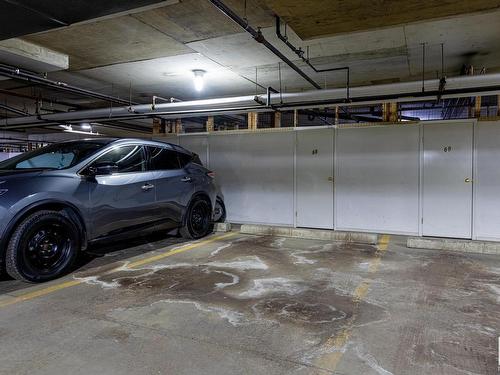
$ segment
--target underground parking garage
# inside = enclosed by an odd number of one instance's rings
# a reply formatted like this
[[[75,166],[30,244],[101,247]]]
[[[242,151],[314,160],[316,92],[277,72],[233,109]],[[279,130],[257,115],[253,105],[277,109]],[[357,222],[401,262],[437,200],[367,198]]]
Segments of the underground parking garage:
[[[485,374],[498,375],[500,323],[500,173],[500,56],[498,52],[500,14],[498,1],[370,1],[363,2],[254,0],[30,1],[0,1],[0,374]]]

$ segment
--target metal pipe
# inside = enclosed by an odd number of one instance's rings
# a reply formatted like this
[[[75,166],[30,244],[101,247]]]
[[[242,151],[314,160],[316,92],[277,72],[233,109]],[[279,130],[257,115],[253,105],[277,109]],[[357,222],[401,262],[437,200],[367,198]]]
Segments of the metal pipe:
[[[1,108],[7,111],[23,116],[27,116],[31,115],[29,113],[18,109],[7,105],[5,104],[1,104],[0,102],[0,108]]]
[[[440,93],[439,88],[439,80],[427,80],[426,85],[426,92],[422,93],[420,81],[358,87],[352,88],[351,101],[345,104],[344,89],[315,90],[296,93],[271,94],[268,102],[267,93],[256,97],[265,105],[258,105],[255,101],[255,95],[236,97],[178,102],[157,104],[154,111],[149,104],[68,112],[35,116],[12,118],[0,121],[0,126],[7,127],[22,125],[41,126],[47,123],[73,123],[85,121],[89,122],[146,118],[160,115],[166,118],[176,118],[255,111],[259,112],[276,110],[310,108],[340,105],[347,107],[352,105],[377,104],[388,101],[409,102],[428,100],[435,100]],[[500,74],[491,74],[475,76],[464,76],[449,78],[442,98],[459,97],[466,97],[482,95],[495,95],[500,93]],[[270,104],[272,108],[267,108],[266,104]]]
[[[75,94],[98,99],[123,105],[137,104],[137,103],[129,101],[112,96],[73,86],[63,82],[50,80],[39,76],[35,73],[22,70],[18,68],[3,64],[0,64],[0,76],[8,77],[13,79],[31,82],[50,88]]]
[[[256,30],[251,27],[246,20],[240,17],[220,0],[208,0],[223,13],[246,31],[258,42],[262,44],[274,54],[277,56],[296,72],[313,86],[317,89],[321,89],[321,86],[319,85],[297,66],[277,49],[270,43],[265,39],[260,30]]]
[[[275,16],[276,26],[276,36],[282,41],[305,63],[316,73],[320,73],[337,71],[346,70],[346,84],[347,100],[349,100],[350,82],[350,68],[347,66],[343,67],[320,69],[316,68],[310,61],[309,56],[309,47],[307,47],[307,54],[304,58],[304,51],[300,48],[295,47],[292,43],[290,43],[287,36],[282,35],[281,30],[281,20],[279,16]]]

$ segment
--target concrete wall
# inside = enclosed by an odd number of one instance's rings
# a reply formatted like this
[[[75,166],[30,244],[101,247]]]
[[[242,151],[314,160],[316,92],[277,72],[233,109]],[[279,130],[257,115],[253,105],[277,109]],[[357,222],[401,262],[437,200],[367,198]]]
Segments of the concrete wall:
[[[334,224],[335,229],[417,235],[422,233],[421,223],[422,123],[412,125],[366,126],[336,129],[335,171]],[[286,131],[231,134],[220,133],[193,135],[186,134],[179,137],[179,144],[198,153],[201,157],[206,154],[206,164],[217,173],[217,178],[225,195],[229,221],[240,223],[255,223],[294,226],[295,198],[295,129]],[[500,240],[500,163],[500,122],[481,122],[474,123],[474,162],[473,225],[472,239]]]

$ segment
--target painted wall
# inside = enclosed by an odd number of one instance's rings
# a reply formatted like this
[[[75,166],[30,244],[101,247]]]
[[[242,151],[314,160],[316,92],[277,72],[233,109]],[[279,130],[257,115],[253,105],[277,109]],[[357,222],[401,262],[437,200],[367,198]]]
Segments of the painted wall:
[[[294,132],[284,132],[282,133],[270,133],[215,135],[209,137],[210,157],[209,167],[216,172],[217,179],[224,195],[229,221],[240,223],[263,223],[292,226],[294,214]]]
[[[8,153],[4,152],[0,152],[0,161],[2,161],[13,157],[20,154],[21,153],[13,152]]]
[[[408,234],[419,234],[419,169],[420,127],[415,125],[398,127],[392,126],[337,129],[337,145],[335,187],[335,228],[345,230],[401,233]]]
[[[473,186],[474,190],[474,199],[473,204],[474,208],[473,231],[477,239],[500,241],[500,122],[481,121],[476,124],[475,135],[475,145],[474,182]]]
[[[337,129],[335,136],[335,154],[334,223],[335,229],[417,235],[421,232],[421,220],[422,130],[423,124],[409,125],[369,126]],[[238,134],[220,133],[179,136],[179,144],[201,155],[206,155],[206,164],[217,173],[217,179],[222,187],[228,210],[228,220],[237,223],[256,223],[295,226],[295,202],[296,130],[282,130],[274,132],[242,133]],[[474,178],[472,239],[500,240],[500,122],[479,122],[474,124]],[[451,123],[450,131],[454,131]]]

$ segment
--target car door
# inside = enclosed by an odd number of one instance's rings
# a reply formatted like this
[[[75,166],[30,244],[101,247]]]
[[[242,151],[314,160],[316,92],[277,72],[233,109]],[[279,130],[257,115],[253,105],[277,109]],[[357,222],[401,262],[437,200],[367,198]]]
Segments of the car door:
[[[156,208],[155,183],[155,173],[147,170],[147,161],[144,146],[135,144],[127,144],[125,145],[118,145],[99,157],[89,166],[90,171],[95,166],[106,164],[116,165],[115,173],[104,175],[96,175],[89,180],[90,210],[93,226],[93,239],[147,228],[154,225],[158,220]]]
[[[157,208],[161,211],[161,217],[165,220],[180,223],[185,209],[194,191],[194,180],[183,166],[177,152],[171,148],[158,146],[148,146],[150,165],[150,169],[155,173],[156,195]]]

